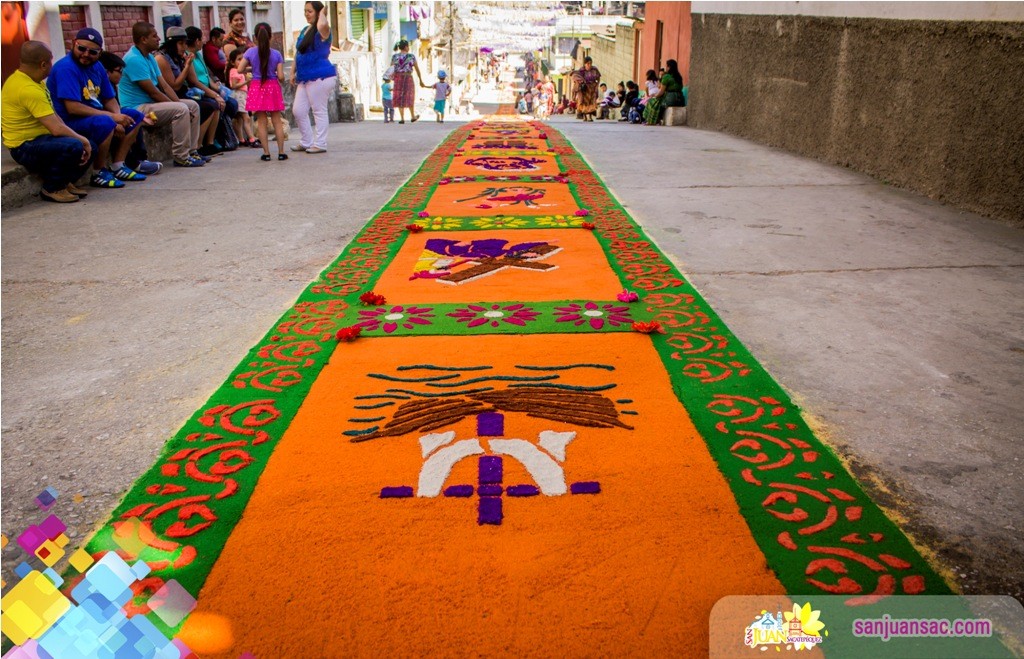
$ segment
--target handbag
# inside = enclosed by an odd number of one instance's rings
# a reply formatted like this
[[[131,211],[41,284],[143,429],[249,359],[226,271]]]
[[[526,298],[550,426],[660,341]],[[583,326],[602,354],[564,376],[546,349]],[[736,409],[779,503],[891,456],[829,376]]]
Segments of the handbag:
[[[220,145],[224,151],[232,151],[237,149],[239,145],[239,140],[232,123],[225,113],[222,112],[215,135],[215,139]]]

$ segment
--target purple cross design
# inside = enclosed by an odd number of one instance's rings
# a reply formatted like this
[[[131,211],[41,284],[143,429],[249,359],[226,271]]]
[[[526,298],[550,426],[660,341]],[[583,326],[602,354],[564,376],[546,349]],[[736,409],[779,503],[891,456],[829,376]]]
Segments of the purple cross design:
[[[520,484],[503,487],[503,457],[494,455],[485,455],[478,458],[478,485],[462,484],[448,486],[443,492],[444,497],[459,498],[471,498],[475,491],[479,498],[477,524],[482,525],[501,525],[503,518],[503,494],[512,497],[525,497],[538,496],[541,492],[535,484]],[[478,434],[482,436],[503,436],[503,416],[499,413],[486,413],[478,415]],[[409,486],[383,487],[380,492],[380,498],[409,498],[414,496],[413,487]],[[570,491],[572,495],[595,494],[600,493],[600,484],[595,481],[583,481],[570,484]]]

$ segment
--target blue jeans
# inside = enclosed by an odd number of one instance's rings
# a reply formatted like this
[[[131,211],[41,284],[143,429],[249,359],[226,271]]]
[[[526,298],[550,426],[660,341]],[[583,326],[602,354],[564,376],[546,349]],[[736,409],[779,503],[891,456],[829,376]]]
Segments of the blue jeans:
[[[392,122],[394,119],[394,108],[392,99],[383,99],[384,116],[385,122]]]
[[[55,192],[65,189],[69,183],[73,183],[79,180],[87,170],[92,158],[87,163],[80,163],[84,148],[78,139],[67,137],[59,137],[51,135],[43,135],[10,150],[13,159],[32,173],[40,175],[43,180],[43,189],[48,192]]]
[[[94,115],[81,117],[71,117],[65,123],[76,132],[89,139],[94,150],[113,133],[117,125],[111,117],[104,115]],[[136,110],[129,108],[122,108],[120,112],[132,118],[134,125],[128,128],[129,131],[137,124],[143,120],[143,115]]]
[[[183,19],[181,15],[174,16],[162,16],[162,23],[164,31],[165,39],[168,28],[173,27],[183,27]]]

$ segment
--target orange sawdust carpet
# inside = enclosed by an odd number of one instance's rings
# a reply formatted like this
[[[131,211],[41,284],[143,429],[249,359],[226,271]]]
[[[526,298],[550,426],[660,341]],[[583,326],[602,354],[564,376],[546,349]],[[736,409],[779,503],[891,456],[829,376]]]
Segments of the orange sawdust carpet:
[[[146,613],[146,598],[172,581],[199,601],[182,626],[167,629],[203,657],[311,657],[351,655],[702,656],[709,652],[709,613],[727,595],[838,597],[827,615],[833,630],[892,595],[949,594],[948,587],[807,425],[796,405],[622,208],[566,138],[544,124],[499,116],[454,130],[185,424],[87,545],[94,558],[110,550],[149,566],[151,573],[135,585],[135,612]],[[755,610],[720,634],[740,651]]]

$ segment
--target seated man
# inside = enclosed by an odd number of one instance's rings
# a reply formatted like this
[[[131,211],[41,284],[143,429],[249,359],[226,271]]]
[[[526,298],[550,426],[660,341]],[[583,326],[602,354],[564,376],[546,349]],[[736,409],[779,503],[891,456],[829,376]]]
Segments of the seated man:
[[[119,188],[124,186],[123,181],[144,181],[147,177],[127,167],[124,160],[142,125],[143,115],[136,110],[126,109],[122,112],[105,70],[98,62],[104,40],[97,30],[87,27],[78,31],[69,54],[55,63],[47,80],[47,86],[57,114],[73,130],[89,138],[93,146],[93,174],[90,184],[96,187]],[[108,168],[108,158],[113,151],[113,165]]]
[[[52,69],[52,54],[46,45],[38,41],[25,41],[20,48],[20,67],[7,80],[0,91],[0,128],[4,145],[8,147],[14,160],[31,172],[43,177],[43,186],[40,195],[42,199],[60,203],[76,202],[88,193],[73,184],[85,173],[91,161],[92,152],[89,140],[69,128],[55,112],[43,82]]]
[[[222,82],[227,82],[226,61],[226,57],[222,49],[225,39],[225,31],[219,27],[214,27],[209,32],[209,39],[203,47],[203,60],[209,72]]]
[[[136,138],[125,159],[125,163],[129,168],[146,175],[158,174],[162,169],[162,163],[148,160],[148,154],[143,135],[144,131],[139,131]],[[113,52],[105,51],[99,55],[99,61],[105,70],[109,81],[116,95],[125,65],[124,60]],[[150,126],[154,124],[153,118],[143,117],[143,126]]]
[[[615,91],[608,90],[606,83],[600,83],[600,96],[601,100],[599,103],[599,119],[610,119],[611,110],[618,108],[621,104]]]
[[[201,167],[207,162],[196,153],[199,137],[199,125],[198,106],[194,115],[188,105],[180,102],[176,94],[163,77],[152,53],[159,47],[159,36],[155,27],[147,22],[134,23],[132,32],[134,45],[124,57],[125,65],[118,91],[119,99],[123,107],[136,109],[144,115],[156,114],[156,125],[172,125],[172,149],[175,167]]]

